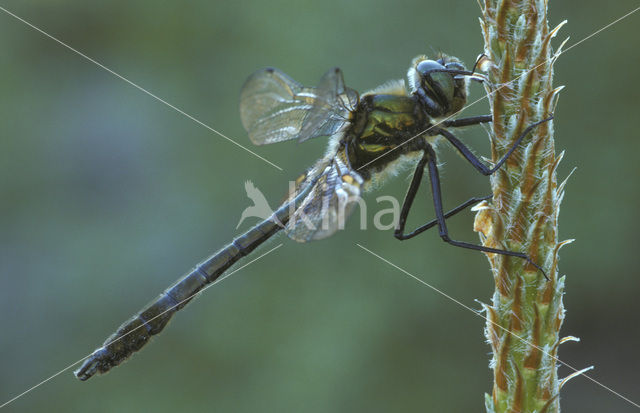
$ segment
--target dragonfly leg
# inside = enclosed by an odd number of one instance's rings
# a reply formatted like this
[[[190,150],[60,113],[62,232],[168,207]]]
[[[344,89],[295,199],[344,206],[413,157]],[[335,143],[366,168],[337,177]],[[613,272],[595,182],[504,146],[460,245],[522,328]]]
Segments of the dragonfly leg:
[[[426,149],[427,161],[434,205],[437,223],[439,230],[439,234],[443,241],[453,246],[480,251],[487,253],[494,253],[509,256],[517,257],[525,260],[539,270],[548,279],[547,275],[541,267],[531,260],[527,254],[508,250],[498,249],[451,239],[448,233],[445,221],[445,215],[443,212],[441,191],[439,175],[437,167],[435,150],[429,145]]]
[[[407,218],[416,194],[422,181],[424,170],[428,155],[425,153],[418,165],[414,174],[411,184],[403,202],[403,207],[399,219],[398,227],[395,230],[394,235],[397,239],[402,240],[410,239],[431,228],[438,224],[438,220],[436,219],[430,221],[407,234],[404,233]],[[444,218],[446,219],[471,206],[476,204],[481,201],[491,199],[492,195],[482,197],[473,197],[444,214]]]
[[[478,116],[448,120],[444,121],[440,124],[446,127],[461,127],[475,125],[483,123],[488,123],[492,121],[492,115],[482,115]]]
[[[428,161],[429,156],[426,151],[418,163],[418,164],[411,180],[411,184],[402,204],[402,209],[398,222],[398,226],[392,235],[401,241],[412,238],[437,225],[439,220],[435,219],[430,221],[407,234],[403,233],[405,228],[411,207],[422,182],[422,178],[424,175],[424,169]],[[444,215],[445,219],[449,218],[471,206],[476,204],[481,201],[491,199],[492,195],[488,195],[483,197],[474,197],[459,205]]]
[[[437,225],[438,222],[436,218],[417,228],[409,234],[404,234],[404,224],[402,228],[398,228],[394,234],[395,237],[400,240],[404,240],[412,238],[429,229]],[[444,218],[447,219],[456,214],[484,200],[488,200],[492,198],[492,194],[484,197],[473,197],[449,211],[444,214]]]
[[[424,172],[424,169],[428,159],[426,151],[418,164],[413,175],[409,188],[405,197],[399,218],[398,225],[394,232],[394,235],[397,239],[402,240],[408,239],[429,228],[426,228],[420,231],[418,229],[409,234],[404,234],[407,217],[419,188],[421,183]]]
[[[449,131],[443,128],[433,127],[433,134],[439,134],[449,141],[462,155],[469,163],[481,173],[486,176],[491,175],[502,166],[502,165],[517,148],[525,137],[536,127],[543,123],[547,122],[553,119],[553,115],[547,118],[529,125],[518,138],[504,156],[491,168],[488,167],[475,156],[468,147],[467,147]]]

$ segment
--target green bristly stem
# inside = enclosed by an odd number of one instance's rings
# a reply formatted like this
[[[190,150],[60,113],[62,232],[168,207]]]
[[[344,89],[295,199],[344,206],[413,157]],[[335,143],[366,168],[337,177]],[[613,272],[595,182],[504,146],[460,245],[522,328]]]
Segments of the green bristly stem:
[[[561,157],[555,154],[552,120],[536,127],[509,159],[491,178],[493,201],[479,206],[475,226],[485,246],[524,252],[545,271],[549,280],[537,269],[522,259],[493,254],[488,254],[495,282],[495,290],[491,305],[485,305],[488,321],[484,332],[494,352],[490,365],[494,374],[493,390],[485,396],[486,412],[560,412],[556,356],[559,343],[559,331],[565,315],[562,300],[565,278],[558,278],[558,251],[564,243],[558,241],[558,215],[564,185],[557,183],[556,170]],[[550,43],[559,28],[549,30],[547,19],[548,0],[480,0],[482,10],[481,25],[488,59],[481,66],[488,76],[487,89],[493,117],[491,146],[493,161],[500,158],[528,125],[552,115],[560,88],[553,89],[553,64],[560,50],[553,52]]]

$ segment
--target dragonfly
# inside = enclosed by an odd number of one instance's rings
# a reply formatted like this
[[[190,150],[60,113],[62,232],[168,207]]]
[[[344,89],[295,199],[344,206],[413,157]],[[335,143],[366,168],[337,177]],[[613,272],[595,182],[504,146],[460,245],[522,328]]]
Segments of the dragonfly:
[[[435,144],[447,141],[477,170],[484,175],[491,175],[501,166],[533,129],[550,118],[529,125],[502,158],[491,167],[486,165],[448,129],[491,122],[491,115],[451,119],[466,103],[470,80],[484,81],[474,70],[468,71],[460,60],[452,56],[442,54],[433,60],[423,55],[413,59],[407,74],[407,83],[403,80],[391,81],[361,95],[345,85],[342,71],[336,67],[326,72],[316,87],[305,87],[278,69],[267,67],[252,74],[241,89],[240,112],[243,125],[254,144],[261,145],[293,140],[300,142],[323,136],[329,137],[325,155],[295,181],[295,185],[281,206],[270,216],[197,265],[155,300],[126,322],[86,359],[74,375],[84,381],[99,373],[104,373],[125,361],[165,328],[172,316],[190,302],[197,293],[216,280],[235,263],[282,230],[293,240],[303,242],[329,237],[341,228],[361,193],[379,186],[398,170],[409,165],[415,165],[415,170],[401,209],[394,235],[397,239],[407,240],[437,225],[441,239],[450,244],[458,247],[522,258],[542,271],[525,253],[488,247],[450,239],[445,219],[489,197],[475,197],[445,213],[443,208]],[[436,218],[409,232],[405,232],[406,221],[426,169],[428,173]]]

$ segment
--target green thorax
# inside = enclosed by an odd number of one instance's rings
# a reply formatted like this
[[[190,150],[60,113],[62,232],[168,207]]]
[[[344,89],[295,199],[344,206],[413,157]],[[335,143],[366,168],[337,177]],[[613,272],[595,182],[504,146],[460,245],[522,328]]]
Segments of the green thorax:
[[[412,96],[391,95],[383,94],[364,95],[351,115],[351,125],[344,135],[344,140],[349,149],[349,159],[352,167],[358,171],[365,178],[371,172],[376,172],[381,170],[401,155],[418,150],[421,143],[417,136],[430,126],[429,118],[419,101]]]

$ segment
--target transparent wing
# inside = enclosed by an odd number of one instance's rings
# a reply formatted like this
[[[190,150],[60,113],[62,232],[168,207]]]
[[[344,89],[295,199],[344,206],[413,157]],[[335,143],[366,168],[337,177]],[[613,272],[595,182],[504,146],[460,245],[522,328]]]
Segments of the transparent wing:
[[[267,68],[258,71],[251,75],[245,83],[242,89],[240,99],[240,112],[242,123],[253,143],[259,145],[272,143],[297,138],[307,113],[313,106],[316,96],[313,88],[306,88],[279,70],[272,68]]]
[[[355,109],[359,98],[356,91],[345,86],[342,71],[336,67],[331,69],[324,74],[315,90],[316,98],[311,109],[305,118],[298,138],[300,142],[318,136],[330,136],[338,130],[348,119],[349,112]]]
[[[242,123],[253,143],[259,145],[294,139],[301,141],[318,136],[330,136],[348,117],[349,108],[354,107],[357,102],[357,93],[350,89],[346,89],[340,72],[338,83],[325,75],[320,83],[322,95],[318,97],[318,88],[305,87],[277,69],[267,68],[258,71],[251,75],[242,88],[240,100],[240,111]],[[347,93],[337,98],[331,98],[340,91]],[[310,116],[316,110],[320,112],[316,115]],[[350,106],[344,102],[353,102]],[[323,121],[324,116],[330,117]]]
[[[345,222],[360,198],[360,190],[363,180],[355,171],[348,170],[337,156],[328,162],[322,161],[304,181],[310,181],[310,177],[316,174],[321,174],[311,188],[307,189],[304,182],[299,185],[296,192],[309,191],[307,195],[292,215],[285,227],[285,231],[290,239],[300,242],[304,242],[326,238],[344,227]]]

